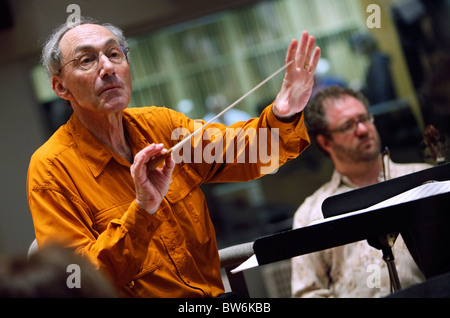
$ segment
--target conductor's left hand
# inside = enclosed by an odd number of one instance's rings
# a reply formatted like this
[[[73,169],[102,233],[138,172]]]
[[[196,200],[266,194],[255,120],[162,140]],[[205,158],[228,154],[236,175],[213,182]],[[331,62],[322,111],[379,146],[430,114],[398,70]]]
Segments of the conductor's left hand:
[[[286,57],[286,63],[292,62],[286,69],[285,76],[280,90],[273,105],[273,111],[276,117],[280,119],[287,119],[302,111],[306,106],[311,95],[314,82],[314,75],[320,56],[320,48],[315,46],[315,38],[308,35],[308,32],[304,31],[299,44],[297,40],[292,40],[288,49]]]

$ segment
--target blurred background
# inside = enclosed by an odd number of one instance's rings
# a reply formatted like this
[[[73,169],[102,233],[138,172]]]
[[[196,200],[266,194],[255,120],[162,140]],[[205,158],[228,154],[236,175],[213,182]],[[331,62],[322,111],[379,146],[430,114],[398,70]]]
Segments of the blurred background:
[[[313,34],[322,50],[322,56],[317,72],[315,91],[333,83],[363,91],[369,99],[384,146],[388,146],[393,160],[399,162],[424,161],[434,163],[424,144],[423,132],[427,124],[434,124],[444,138],[449,133],[450,67],[450,0],[388,0],[130,0],[126,1],[22,0],[0,0],[0,131],[1,155],[0,204],[0,254],[27,250],[35,235],[26,197],[26,178],[29,159],[34,151],[70,116],[70,110],[53,92],[39,61],[42,44],[53,28],[67,20],[72,11],[67,12],[68,4],[78,4],[82,14],[122,27],[129,40],[133,91],[130,107],[165,106],[178,110],[193,118],[205,118],[230,104],[283,65],[287,47],[292,38],[299,38],[303,29]],[[258,237],[291,228],[293,216],[298,206],[323,183],[328,180],[332,172],[332,164],[312,145],[297,159],[280,168],[277,173],[249,183],[203,185],[215,225],[219,248],[254,240]],[[281,85],[282,78],[280,74],[237,106],[240,111],[236,118],[258,116],[262,108],[273,101]],[[380,11],[367,11],[374,3]]]

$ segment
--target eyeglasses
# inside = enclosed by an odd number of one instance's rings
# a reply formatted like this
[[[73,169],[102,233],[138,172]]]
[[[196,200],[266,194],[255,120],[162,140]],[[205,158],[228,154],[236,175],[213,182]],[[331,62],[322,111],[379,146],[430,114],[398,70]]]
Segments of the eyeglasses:
[[[81,69],[88,70],[96,68],[99,62],[100,54],[104,53],[84,52],[81,56],[70,61],[66,63],[58,70],[58,75],[64,67],[70,63],[76,61]],[[129,47],[118,46],[114,46],[110,48],[104,55],[109,59],[109,61],[115,64],[119,64],[123,62],[127,57],[129,51]]]
[[[336,129],[328,130],[329,133],[337,133],[350,134],[354,133],[357,129],[358,125],[361,123],[365,125],[366,125],[370,123],[374,123],[374,117],[372,114],[368,114],[368,115],[360,117],[357,121],[353,120],[349,120],[344,124]]]

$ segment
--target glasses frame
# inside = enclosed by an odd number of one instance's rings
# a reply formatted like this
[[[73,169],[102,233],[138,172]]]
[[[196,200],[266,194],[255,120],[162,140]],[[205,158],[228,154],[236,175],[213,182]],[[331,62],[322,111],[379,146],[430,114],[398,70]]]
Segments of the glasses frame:
[[[357,129],[359,124],[361,123],[365,125],[369,123],[373,124],[375,120],[374,115],[368,112],[367,116],[358,119],[358,120],[346,123],[335,129],[327,130],[328,133],[333,133],[350,134],[354,133]]]
[[[82,69],[87,71],[96,68],[98,65],[101,53],[106,56],[108,56],[104,53],[100,52],[100,53],[92,52],[93,55],[94,53],[95,58],[95,62],[92,67],[87,68],[82,66],[80,63],[80,58],[82,57],[76,58],[75,58],[67,62],[63,65],[61,67],[58,71],[57,75],[59,75],[63,68],[70,63],[77,61],[78,66]],[[124,58],[119,61],[113,61],[108,57],[109,61],[110,61],[115,64],[121,64],[124,60],[128,59],[128,53],[130,49],[129,47],[119,46],[118,46],[124,54]],[[108,49],[107,53],[113,48],[115,47],[112,47]]]

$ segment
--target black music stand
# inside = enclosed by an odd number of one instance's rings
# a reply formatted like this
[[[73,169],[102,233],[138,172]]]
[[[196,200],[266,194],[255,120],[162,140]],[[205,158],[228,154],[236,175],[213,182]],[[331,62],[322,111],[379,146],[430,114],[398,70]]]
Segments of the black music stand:
[[[359,189],[328,198],[324,202],[322,206],[322,211],[325,218],[343,214],[356,210],[363,209],[382,201],[428,182],[450,180],[450,163],[446,163],[441,165],[375,184]],[[435,222],[435,224],[426,226],[419,224],[413,228],[403,230],[401,234],[411,254],[419,267],[427,278],[437,275],[445,273],[445,270],[450,271],[450,267],[444,266],[445,269],[440,269],[441,264],[450,262],[450,258],[443,253],[450,242],[450,240],[447,236],[447,232],[450,227],[448,223]],[[424,213],[431,209],[442,209],[445,214],[445,210],[450,214],[449,206],[443,202],[427,206],[420,205],[410,208],[415,209],[419,208],[423,210],[417,213]],[[369,238],[368,241],[371,246],[383,250],[383,253],[389,254],[387,243],[378,242],[376,238]],[[382,241],[384,237],[379,237],[378,241]],[[394,235],[399,233],[388,233],[388,235]],[[388,259],[391,257],[386,255]]]
[[[259,238],[254,243],[253,248],[259,265],[267,264],[298,256],[366,239],[372,239],[382,237],[392,233],[401,233],[409,251],[419,267],[427,278],[444,273],[450,272],[450,253],[444,253],[450,245],[450,192],[448,192],[376,210],[339,218],[308,226]],[[442,165],[401,177],[385,181],[328,198],[324,203],[322,207],[325,218],[363,209],[401,193],[431,181],[443,181],[450,180],[450,163]]]

